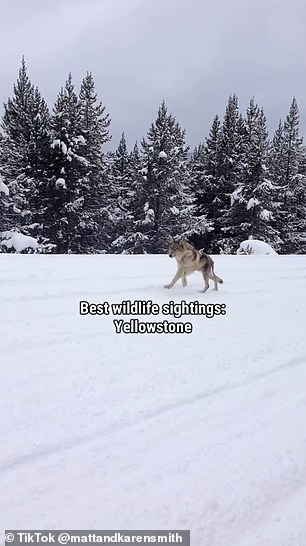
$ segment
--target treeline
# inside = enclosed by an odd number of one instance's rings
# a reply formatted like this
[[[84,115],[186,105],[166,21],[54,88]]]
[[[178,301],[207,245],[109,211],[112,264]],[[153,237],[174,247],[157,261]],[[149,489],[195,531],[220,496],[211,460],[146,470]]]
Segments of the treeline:
[[[266,241],[280,253],[306,253],[306,153],[299,135],[299,113],[295,98],[285,120],[280,122],[272,140],[269,139],[264,112],[252,99],[244,116],[239,110],[237,95],[230,96],[223,119],[215,117],[208,137],[189,155],[184,131],[163,102],[146,136],[129,151],[123,134],[117,149],[106,153],[104,147],[110,139],[110,118],[103,103],[98,99],[92,74],[87,73],[77,94],[70,75],[59,93],[51,113],[37,87],[32,86],[24,59],[12,95],[4,105],[0,139],[0,232],[17,231],[36,238],[45,252],[66,253],[163,253],[167,248],[171,237],[184,236],[208,252],[236,252],[240,242],[250,236]]]

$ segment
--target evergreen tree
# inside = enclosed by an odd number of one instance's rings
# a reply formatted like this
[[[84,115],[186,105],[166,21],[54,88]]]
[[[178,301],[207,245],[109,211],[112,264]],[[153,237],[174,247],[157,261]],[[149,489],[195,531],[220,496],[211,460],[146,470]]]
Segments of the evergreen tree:
[[[230,95],[226,109],[220,135],[218,154],[218,166],[219,174],[217,203],[218,207],[216,214],[215,226],[216,232],[217,244],[219,248],[224,248],[230,244],[228,240],[230,236],[231,223],[227,219],[227,214],[231,205],[231,196],[238,187],[241,179],[241,175],[242,163],[244,155],[243,145],[245,136],[245,127],[243,117],[239,114],[238,101],[237,95]]]
[[[203,207],[208,207],[208,205],[205,194],[206,186],[204,182],[206,175],[205,147],[204,143],[200,142],[198,146],[196,146],[193,152],[188,166],[190,175],[191,185],[195,200],[196,212],[198,215],[202,211]]]
[[[273,227],[276,195],[276,189],[271,180],[268,169],[268,154],[269,148],[268,133],[266,127],[266,119],[263,112],[252,98],[248,108],[244,128],[245,134],[241,150],[243,154],[243,161],[241,165],[240,179],[231,197],[231,206],[225,215],[224,222],[230,235],[229,235],[227,243],[233,252],[239,247],[240,242],[251,236],[271,244],[274,248],[278,248],[280,241],[277,230]]]
[[[285,163],[285,178],[284,182],[285,188],[285,199],[287,196],[287,192],[291,193],[290,184],[299,171],[299,165],[301,153],[302,138],[299,135],[299,117],[298,106],[295,98],[294,98],[291,105],[289,113],[285,121],[284,126],[283,151],[285,155],[284,159]]]
[[[107,160],[102,148],[111,138],[109,132],[110,119],[109,114],[105,113],[105,107],[98,99],[92,74],[88,72],[82,82],[79,96],[80,102],[80,134],[83,138],[82,143],[82,156],[87,160],[87,171],[83,181],[84,200],[82,226],[83,233],[80,251],[88,253],[105,251],[109,246],[111,238],[111,226],[112,222],[109,212],[110,196],[109,179],[107,175]]]
[[[285,159],[283,155],[284,147],[284,127],[282,122],[280,119],[277,129],[274,134],[270,147],[269,160],[269,167],[271,174],[273,182],[276,186],[280,187],[283,182],[285,174]]]
[[[27,70],[24,58],[23,58],[17,81],[15,85],[13,99],[9,98],[4,107],[2,126],[4,133],[0,145],[0,159],[1,171],[10,191],[9,223],[11,228],[19,229],[25,233],[36,236],[40,233],[41,208],[40,206],[48,161],[49,141],[49,114],[47,106],[38,89],[32,85],[27,74]]]
[[[206,216],[196,219],[195,214],[195,207],[188,181],[187,155],[188,149],[185,143],[185,133],[172,115],[168,113],[165,103],[163,102],[159,109],[157,118],[148,131],[147,138],[142,140],[142,152],[144,165],[142,178],[143,190],[142,217],[137,220],[143,234],[147,237],[146,252],[157,253],[166,251],[169,241],[174,236],[181,235],[189,237],[207,230]]]
[[[80,100],[82,134],[85,140],[84,147],[84,153],[88,160],[100,168],[101,157],[103,157],[102,146],[111,139],[109,132],[109,128],[111,120],[109,114],[105,113],[105,107],[98,99],[92,74],[88,71],[82,82],[79,96]]]
[[[32,179],[32,189],[28,202],[31,213],[32,224],[28,227],[28,231],[34,236],[40,238],[41,242],[45,244],[46,250],[48,247],[48,242],[47,235],[44,224],[44,215],[47,204],[48,192],[48,173],[50,161],[50,114],[45,100],[42,98],[38,88],[34,88],[33,101],[31,115],[31,126],[28,153],[27,175]]]
[[[277,130],[274,136],[271,149],[271,169],[273,181],[278,189],[276,222],[283,242],[281,246],[281,252],[286,253],[305,252],[306,248],[305,242],[306,232],[306,205],[305,201],[306,189],[306,176],[304,160],[304,150],[302,146],[302,139],[299,135],[299,115],[297,102],[294,98],[284,124],[280,122]]]
[[[132,158],[127,149],[125,135],[123,132],[117,149],[112,153],[111,170],[110,168],[109,183],[111,188],[112,202],[113,234],[112,249],[118,252],[125,250],[125,243],[126,239],[130,234],[132,217],[131,208],[131,197],[132,173],[130,167],[130,163]]]
[[[230,96],[227,105],[220,135],[219,156],[219,164],[220,176],[222,179],[224,196],[229,197],[237,182],[237,177],[240,173],[241,153],[241,146],[243,134],[243,124],[242,119],[239,113],[237,96],[235,94]],[[225,199],[225,208],[229,201]]]
[[[29,210],[29,199],[33,191],[33,185],[30,175],[28,165],[29,145],[31,133],[32,112],[34,89],[28,77],[25,62],[23,58],[17,81],[14,87],[14,94],[12,99],[9,98],[6,104],[4,104],[4,113],[2,121],[3,136],[1,140],[0,159],[2,175],[10,191],[11,203],[10,212],[8,213],[10,227],[19,228],[26,223],[26,216],[30,217]]]
[[[83,237],[86,226],[86,216],[84,219],[84,209],[86,178],[90,169],[90,164],[82,154],[85,141],[82,132],[81,104],[75,92],[70,73],[65,86],[60,92],[56,100],[51,121],[52,137],[52,152],[48,190],[49,206],[45,212],[45,216],[51,242],[55,244],[57,253],[79,253],[84,243]]]
[[[120,230],[117,226],[117,236],[113,243],[113,248],[115,252],[134,253],[144,253],[149,243],[149,238],[144,232],[144,226],[143,222],[144,214],[144,203],[146,203],[146,198],[144,184],[144,159],[140,153],[137,141],[129,156],[125,171],[125,190],[121,200],[121,206],[117,216],[119,218]]]
[[[119,188],[125,188],[127,178],[129,161],[129,155],[128,151],[124,132],[123,132],[117,149],[114,154],[114,158],[112,168],[114,177]]]
[[[301,251],[301,242],[305,251],[305,244],[304,240],[306,228],[305,199],[306,188],[305,175],[301,173],[302,159],[302,139],[299,135],[299,116],[298,107],[295,97],[291,105],[289,113],[284,123],[283,142],[283,159],[285,172],[281,184],[280,194],[281,196],[280,221],[283,241],[282,251],[286,253]]]
[[[217,115],[214,119],[210,132],[205,145],[201,143],[194,153],[191,162],[190,168],[196,201],[197,213],[201,215],[206,214],[208,220],[211,224],[211,230],[200,236],[196,237],[194,241],[196,246],[205,248],[207,252],[215,253],[219,250],[216,244],[220,236],[220,222],[221,212],[223,205],[219,191],[220,165],[220,159],[219,154],[221,127],[219,119]]]

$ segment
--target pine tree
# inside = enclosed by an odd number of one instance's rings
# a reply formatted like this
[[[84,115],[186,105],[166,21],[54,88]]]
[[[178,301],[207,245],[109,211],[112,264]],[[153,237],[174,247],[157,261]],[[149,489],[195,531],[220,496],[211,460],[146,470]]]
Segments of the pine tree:
[[[241,127],[243,128],[242,118],[239,114],[237,95],[230,96],[228,101],[220,135],[219,158],[219,164],[220,176],[223,180],[223,186],[224,194],[228,196],[234,188],[240,171],[241,155],[241,140],[242,142]]]
[[[0,144],[0,166],[2,174],[10,190],[9,205],[6,210],[7,224],[10,229],[16,229],[30,235],[37,236],[41,235],[40,242],[44,242],[42,219],[47,166],[49,161],[49,114],[47,106],[38,89],[32,85],[27,74],[26,64],[23,58],[17,81],[14,87],[14,94],[4,106],[4,113],[2,123],[4,134]]]
[[[280,232],[282,241],[281,252],[286,253],[305,252],[306,248],[305,242],[306,234],[306,205],[305,201],[306,187],[306,174],[304,158],[304,150],[302,144],[302,139],[299,135],[299,115],[297,102],[293,98],[289,113],[286,118],[285,123],[280,122],[278,128],[275,133],[272,143],[270,157],[270,166],[273,182],[277,187],[277,205],[276,224],[277,228]]]
[[[117,236],[113,243],[113,249],[117,252],[132,253],[140,254],[145,252],[149,243],[149,238],[144,232],[143,215],[144,217],[144,203],[146,203],[146,198],[144,184],[144,159],[139,150],[138,143],[136,142],[133,149],[129,155],[125,170],[125,190],[122,196],[120,211],[118,211],[117,218],[119,217],[120,231],[117,226]]]
[[[109,173],[109,182],[111,189],[112,200],[111,213],[113,221],[113,233],[112,250],[116,252],[121,252],[131,245],[125,243],[131,234],[133,216],[131,210],[132,206],[131,199],[132,174],[130,164],[132,160],[132,154],[129,154],[124,132],[123,132],[117,149],[111,155],[111,167]]]
[[[269,160],[269,167],[274,184],[280,187],[282,184],[285,174],[285,159],[283,155],[284,141],[284,127],[282,122],[280,119],[277,129],[274,134],[270,147]]]
[[[35,180],[40,180],[45,174],[49,158],[50,142],[50,114],[46,102],[42,97],[38,88],[36,87],[33,93],[30,114],[31,118],[29,139],[28,146],[28,174]]]
[[[114,159],[112,167],[115,179],[117,183],[120,188],[124,188],[126,181],[127,174],[129,161],[129,154],[127,149],[127,145],[124,132],[123,132],[117,149],[114,154]]]
[[[242,148],[244,156],[240,174],[240,180],[231,196],[231,206],[225,216],[225,222],[229,227],[229,235],[227,243],[233,251],[237,249],[241,241],[251,237],[265,241],[277,249],[280,242],[278,233],[274,226],[274,220],[276,189],[271,180],[268,168],[268,157],[269,145],[265,114],[252,99],[248,108],[244,127],[245,135]]]
[[[196,246],[205,248],[207,252],[215,253],[219,250],[216,243],[220,236],[220,221],[222,206],[222,202],[219,192],[220,164],[219,152],[221,128],[218,116],[215,116],[210,132],[205,145],[201,143],[196,149],[192,158],[190,167],[196,202],[196,206],[197,214],[201,215],[206,214],[208,220],[211,224],[211,230],[199,237],[195,237],[195,241]]]
[[[219,175],[218,188],[218,208],[216,220],[216,235],[220,234],[217,244],[220,248],[224,248],[228,246],[231,232],[231,222],[227,217],[231,204],[231,196],[238,187],[240,182],[243,157],[244,156],[243,145],[245,134],[244,120],[239,113],[238,102],[238,97],[234,94],[229,97],[221,130],[219,143],[218,164]]]
[[[291,105],[289,113],[284,124],[284,133],[283,152],[285,155],[284,159],[285,163],[285,190],[290,193],[290,184],[299,171],[299,164],[301,151],[302,139],[299,135],[299,117],[298,106],[295,98],[294,98]],[[286,192],[284,197],[287,197]]]
[[[112,191],[115,196],[117,217],[116,218],[116,225],[118,229],[118,234],[125,232],[125,224],[124,220],[127,212],[126,207],[127,194],[130,181],[130,172],[129,167],[130,159],[130,155],[127,149],[127,145],[124,132],[123,132],[118,146],[113,155],[112,167],[111,168]]]
[[[109,114],[105,113],[105,106],[98,100],[92,73],[88,72],[82,82],[79,96],[80,100],[81,120],[82,134],[85,140],[84,147],[84,152],[87,159],[100,168],[100,164],[102,155],[102,146],[110,140],[109,128],[111,120]]]
[[[56,100],[51,121],[52,137],[52,152],[48,190],[49,206],[45,212],[45,216],[51,242],[55,244],[57,253],[80,253],[82,246],[86,220],[83,215],[84,209],[85,194],[84,181],[90,169],[90,163],[82,156],[84,141],[82,131],[81,105],[74,90],[71,74],[70,74],[65,86],[60,92]]]
[[[280,182],[281,183],[280,194],[281,198],[280,217],[281,230],[284,243],[282,247],[282,252],[289,253],[301,251],[301,243],[305,250],[305,244],[304,240],[306,228],[305,200],[306,186],[306,181],[305,174],[301,173],[302,155],[302,139],[299,135],[299,116],[298,107],[295,97],[291,105],[289,113],[284,124],[282,151],[283,157],[284,175]]]
[[[33,179],[31,178],[32,172],[29,155],[33,115],[34,89],[27,74],[27,70],[24,57],[19,72],[19,76],[15,85],[13,99],[9,98],[6,104],[4,104],[4,113],[2,121],[3,136],[1,140],[0,159],[2,176],[9,188],[11,206],[8,214],[10,227],[19,229],[32,220],[32,211],[29,210],[29,201],[34,189]]]
[[[110,246],[112,221],[109,214],[110,196],[109,179],[107,175],[107,160],[102,148],[111,138],[109,132],[110,119],[109,114],[105,113],[105,107],[98,99],[92,74],[88,72],[82,82],[79,96],[80,102],[80,134],[83,138],[82,143],[82,155],[88,163],[86,175],[83,180],[84,192],[84,200],[82,226],[83,232],[81,250],[86,253],[101,252],[106,250]]]
[[[142,217],[136,220],[143,234],[147,237],[146,252],[155,253],[163,252],[167,249],[170,238],[179,235],[189,237],[207,230],[206,216],[196,219],[194,200],[188,182],[187,156],[188,148],[185,143],[185,133],[176,121],[173,115],[169,114],[164,101],[159,108],[157,119],[148,131],[147,138],[142,140],[142,152],[144,165],[142,182],[143,190]]]
[[[29,208],[32,213],[32,225],[27,228],[33,236],[40,238],[41,242],[45,244],[46,250],[48,247],[48,242],[47,235],[44,224],[44,219],[45,209],[47,205],[48,183],[48,173],[50,161],[50,114],[45,100],[42,98],[38,88],[34,88],[33,101],[31,115],[32,119],[28,152],[28,174],[31,178],[32,182],[32,191],[29,197]]]
[[[57,244],[57,252],[91,253],[105,251],[110,243],[109,190],[106,172],[107,168],[105,156],[102,149],[103,145],[110,139],[109,131],[110,117],[105,112],[105,107],[98,101],[93,80],[92,74],[88,72],[82,83],[79,98],[75,92],[70,74],[64,89],[62,89],[56,101],[52,118],[52,156],[49,185],[49,201],[51,205],[47,214],[49,223],[50,239]]]
[[[196,146],[193,152],[188,166],[193,194],[195,199],[196,213],[200,214],[203,208],[203,207],[208,208],[208,204],[207,202],[205,193],[206,189],[205,179],[206,175],[206,166],[205,147],[204,143],[200,142],[198,146]]]

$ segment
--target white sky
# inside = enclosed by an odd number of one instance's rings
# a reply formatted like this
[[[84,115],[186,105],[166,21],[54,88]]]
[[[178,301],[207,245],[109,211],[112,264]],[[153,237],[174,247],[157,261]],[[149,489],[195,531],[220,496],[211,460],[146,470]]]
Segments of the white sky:
[[[124,129],[130,147],[144,136],[155,117],[161,101],[165,99],[168,107],[187,132],[187,142],[193,147],[207,136],[215,114],[223,115],[229,94],[236,91],[243,113],[252,95],[264,107],[270,131],[274,131],[280,118],[285,118],[294,95],[297,99],[300,109],[302,135],[306,136],[306,63],[305,46],[306,24],[306,0],[213,0],[153,0],[63,0],[0,0],[0,66],[1,70],[0,89],[1,103],[7,100],[17,76],[22,56],[24,53],[32,82],[39,87],[51,107],[70,70],[77,88],[87,69],[93,72],[98,93],[111,117],[112,147],[116,146]]]

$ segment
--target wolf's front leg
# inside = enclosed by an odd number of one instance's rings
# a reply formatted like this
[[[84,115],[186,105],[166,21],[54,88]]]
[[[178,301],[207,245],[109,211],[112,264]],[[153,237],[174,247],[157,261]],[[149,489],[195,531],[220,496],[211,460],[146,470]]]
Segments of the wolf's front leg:
[[[172,288],[176,282],[180,279],[182,275],[181,276],[181,272],[179,269],[176,274],[170,283],[166,285],[164,285],[164,288]]]

